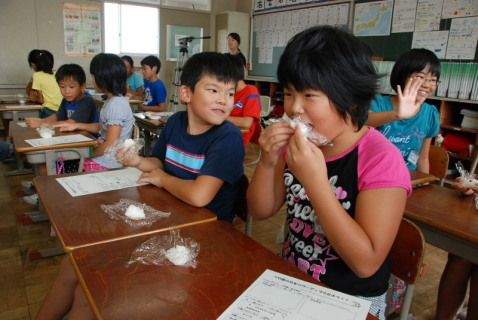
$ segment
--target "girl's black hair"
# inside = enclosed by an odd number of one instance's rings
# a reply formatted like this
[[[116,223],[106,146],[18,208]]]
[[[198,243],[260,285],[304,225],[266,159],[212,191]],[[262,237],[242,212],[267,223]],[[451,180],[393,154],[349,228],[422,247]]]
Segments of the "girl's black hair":
[[[349,115],[352,122],[360,129],[367,121],[370,102],[375,96],[378,86],[378,76],[371,60],[372,52],[368,46],[349,32],[329,26],[317,26],[305,30],[294,36],[288,43],[280,59],[277,73],[280,84],[285,88],[292,86],[299,91],[303,91],[307,89],[319,90],[326,94],[340,115],[346,120]]]
[[[440,62],[436,55],[431,51],[426,49],[421,48],[419,49],[411,49],[400,56],[395,63],[390,76],[390,83],[392,88],[397,92],[397,85],[400,85],[403,90],[408,77],[413,73],[423,71],[428,65],[430,73],[439,79],[441,70]]]
[[[122,59],[118,56],[114,54],[104,53],[100,53],[93,58],[90,64],[90,72],[94,77],[95,82],[99,88],[113,94],[114,96],[126,94],[126,82],[127,78],[126,67]]]
[[[30,68],[33,62],[36,66],[36,71],[42,71],[49,74],[53,74],[54,58],[52,54],[48,51],[44,50],[35,49],[31,51],[30,52],[28,56],[28,61]]]
[[[134,63],[132,58],[130,58],[132,57],[128,55],[124,55],[120,58],[123,60],[124,60],[128,61],[130,65],[133,69],[134,66]]]
[[[194,55],[186,61],[181,74],[181,84],[187,86],[194,92],[195,86],[204,76],[209,76],[225,83],[232,82],[236,83],[240,80],[242,80],[241,75],[238,71],[237,67],[234,64],[233,60],[224,54],[216,52],[201,52]]]

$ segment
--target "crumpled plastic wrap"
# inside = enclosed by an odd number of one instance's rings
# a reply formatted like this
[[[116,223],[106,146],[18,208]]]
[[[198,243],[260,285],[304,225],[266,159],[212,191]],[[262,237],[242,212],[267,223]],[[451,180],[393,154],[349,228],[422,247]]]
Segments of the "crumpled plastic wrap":
[[[55,132],[54,128],[53,127],[49,125],[43,124],[43,125],[36,129],[41,137],[44,138],[51,138],[54,136]]]
[[[141,263],[147,265],[152,265],[165,266],[172,265],[196,268],[197,264],[196,258],[199,253],[200,244],[189,238],[181,238],[179,229],[175,229],[170,231],[169,235],[159,236],[155,236],[144,242],[137,248],[135,249],[126,265],[128,267],[135,263]]]
[[[310,125],[306,123],[301,120],[300,116],[296,116],[290,120],[290,124],[293,129],[294,129],[298,126],[299,126],[304,137],[318,146],[332,146],[333,144],[324,136],[318,133],[313,131],[313,129]]]
[[[460,161],[456,161],[455,165],[459,173],[461,178],[460,185],[465,188],[470,188],[477,189],[478,187],[478,176],[474,174],[469,173],[464,167]],[[475,195],[475,206],[478,210],[478,195]]]
[[[140,203],[133,200],[127,199],[120,199],[117,203],[109,205],[101,204],[101,208],[111,219],[124,221],[133,227],[137,227],[148,226],[162,218],[169,217],[171,213],[159,211],[145,204]],[[142,209],[144,213],[144,218],[140,218],[128,217],[126,214],[131,205],[135,206]]]
[[[140,150],[144,147],[145,143],[144,139],[141,138],[137,139],[133,139],[117,140],[115,144],[111,146],[106,149],[104,154],[107,159],[121,163],[130,160],[134,155],[138,155]]]

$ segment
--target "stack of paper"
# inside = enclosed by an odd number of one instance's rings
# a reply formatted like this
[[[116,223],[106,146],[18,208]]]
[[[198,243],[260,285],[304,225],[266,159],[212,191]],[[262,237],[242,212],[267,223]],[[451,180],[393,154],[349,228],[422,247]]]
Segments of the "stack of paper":
[[[462,109],[459,113],[463,115],[463,118],[461,126],[464,128],[474,129],[478,129],[478,111],[475,111],[467,109]]]

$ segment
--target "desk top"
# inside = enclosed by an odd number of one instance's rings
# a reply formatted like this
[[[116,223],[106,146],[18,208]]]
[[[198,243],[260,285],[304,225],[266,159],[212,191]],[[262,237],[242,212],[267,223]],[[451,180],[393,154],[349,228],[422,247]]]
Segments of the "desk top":
[[[182,228],[179,233],[181,237],[190,238],[199,243],[200,247],[196,268],[134,264],[127,269],[124,265],[130,258],[133,251],[146,240],[150,239],[153,235],[143,236],[78,249],[70,252],[70,258],[88,298],[98,319],[169,319],[215,319],[219,316],[267,269],[317,284],[321,284],[224,221],[215,221]],[[367,319],[376,319],[369,314]]]
[[[423,184],[427,182],[430,182],[435,181],[436,177],[434,175],[427,173],[420,172],[416,170],[413,170],[409,169],[409,171],[411,178],[411,182],[412,186],[415,186],[419,184]]]
[[[157,120],[155,120],[149,119],[134,115],[135,120],[138,122],[139,122],[152,126],[156,127],[160,127],[164,126],[167,122],[167,119],[169,118],[161,118]]]
[[[71,143],[58,144],[46,146],[38,147],[34,147],[26,142],[25,140],[32,139],[36,139],[41,138],[39,134],[36,129],[27,127],[20,126],[16,122],[9,126],[11,130],[16,152],[27,152],[47,150],[58,149],[71,148],[93,146],[97,145],[97,141],[91,134],[86,131],[78,131],[64,132],[60,131],[60,128],[55,128],[55,136],[63,136],[81,134],[92,139],[91,141],[87,141]]]
[[[0,112],[22,111],[42,110],[44,106],[42,106],[37,103],[28,102],[23,104],[13,101],[5,102],[7,101],[1,101],[6,103],[0,103]],[[19,106],[15,108],[11,106]]]
[[[152,232],[171,229],[187,225],[216,220],[217,216],[205,208],[199,208],[191,206],[179,200],[163,189],[152,185],[146,185],[76,197],[72,197],[56,180],[57,176],[41,176],[34,179],[35,186],[38,192],[39,197],[63,247],[66,251],[96,243],[106,242]],[[160,219],[151,225],[135,228],[124,222],[112,220],[101,208],[102,204],[116,204],[120,199],[128,199],[149,205],[157,210],[172,213],[169,217]],[[85,174],[90,173],[77,173],[62,176]]]
[[[438,229],[449,234],[473,243],[478,245],[478,209],[475,208],[474,196],[464,196],[452,189],[433,184],[413,189],[412,195],[408,198],[405,211],[405,217],[409,218]]]

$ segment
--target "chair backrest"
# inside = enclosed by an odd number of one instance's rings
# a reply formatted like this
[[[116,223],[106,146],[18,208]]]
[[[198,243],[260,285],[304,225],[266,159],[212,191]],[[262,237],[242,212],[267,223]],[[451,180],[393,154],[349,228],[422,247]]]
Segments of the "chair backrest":
[[[440,179],[441,179],[441,184],[443,185],[444,178],[446,177],[449,163],[449,154],[444,148],[432,145],[431,144],[429,152],[429,173]]]
[[[256,164],[259,160],[261,155],[261,151],[259,146],[258,145],[258,140],[260,136],[262,131],[262,127],[259,121],[255,121],[255,129],[253,134],[249,142],[249,145],[255,145],[256,149],[258,149],[257,154],[257,156],[253,158],[249,157],[245,157],[243,161],[243,165],[251,165]]]
[[[424,237],[422,232],[415,223],[403,217],[397,234],[397,235],[389,254],[391,273],[402,280],[407,284],[415,284],[422,271],[425,243]]]
[[[271,100],[269,96],[267,96],[261,95],[260,98],[261,107],[261,111],[260,116],[262,117],[268,117],[271,111]]]
[[[247,202],[246,198],[247,190],[249,183],[249,181],[246,175],[242,175],[240,183],[239,190],[235,203],[234,208],[235,215],[239,217],[242,220],[246,222],[248,213],[247,206]]]

